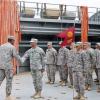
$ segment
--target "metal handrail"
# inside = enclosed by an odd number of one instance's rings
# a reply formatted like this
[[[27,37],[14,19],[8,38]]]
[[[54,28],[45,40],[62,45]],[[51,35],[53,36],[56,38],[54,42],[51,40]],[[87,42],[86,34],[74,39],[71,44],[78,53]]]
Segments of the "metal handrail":
[[[35,13],[31,16],[34,18],[36,18],[38,15],[38,18],[42,18],[53,19],[59,19],[64,20],[64,19],[68,20],[66,19],[70,20],[68,19],[73,20],[75,20],[75,18],[79,18],[78,19],[80,22],[79,10],[80,6],[71,5],[59,4],[43,3],[35,2],[19,1],[18,0],[19,9],[20,9],[19,13],[21,17],[26,17],[22,15],[26,13],[24,13],[25,11],[25,10],[29,8],[31,10],[36,12],[32,12]],[[100,12],[100,8],[93,7],[89,7],[88,9],[89,19],[90,21],[100,23],[100,20],[97,14],[98,13]],[[48,8],[50,12],[51,9],[51,12],[49,13],[55,13],[57,10],[58,8],[59,12],[56,14],[58,15],[53,16],[53,14],[50,15],[52,16],[48,16],[45,11],[47,10]],[[65,14],[64,16],[64,12],[66,12]],[[53,9],[54,8],[55,8],[57,9]],[[100,14],[99,15],[100,17]]]

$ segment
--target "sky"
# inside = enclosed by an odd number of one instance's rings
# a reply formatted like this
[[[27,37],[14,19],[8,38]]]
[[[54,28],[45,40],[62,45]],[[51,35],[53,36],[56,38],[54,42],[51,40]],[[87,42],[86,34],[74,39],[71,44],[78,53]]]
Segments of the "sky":
[[[70,5],[85,6],[92,7],[96,7],[100,8],[100,0],[18,0],[21,1],[36,2],[47,3],[59,4],[63,4]]]

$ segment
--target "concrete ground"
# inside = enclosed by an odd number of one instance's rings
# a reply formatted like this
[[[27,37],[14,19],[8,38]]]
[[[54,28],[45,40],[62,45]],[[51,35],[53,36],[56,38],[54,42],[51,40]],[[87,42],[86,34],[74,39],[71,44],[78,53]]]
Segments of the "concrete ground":
[[[73,95],[75,95],[75,90],[68,88],[68,86],[59,86],[59,76],[57,72],[56,76],[56,80],[55,84],[51,85],[44,83],[48,80],[47,79],[46,73],[44,73],[43,80],[43,93],[42,91],[43,98],[38,99],[34,99],[30,97],[33,95],[34,91],[34,87],[33,87],[31,74],[28,72],[25,73],[22,73],[14,76],[13,84],[12,95],[16,97],[17,100],[73,100]],[[87,91],[85,92],[86,100],[100,100],[100,93],[97,93],[96,91],[96,87],[97,86],[93,85],[93,90],[89,92]],[[5,79],[4,81],[0,88],[0,100],[5,100]]]

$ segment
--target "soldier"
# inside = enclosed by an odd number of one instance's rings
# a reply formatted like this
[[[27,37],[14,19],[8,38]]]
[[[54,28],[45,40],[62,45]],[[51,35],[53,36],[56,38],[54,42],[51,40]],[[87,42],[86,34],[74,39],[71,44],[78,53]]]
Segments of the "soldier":
[[[92,78],[93,68],[95,60],[95,58],[94,51],[90,48],[90,44],[88,42],[84,42],[86,43],[83,43],[83,47],[85,54],[86,52],[87,65],[85,66],[87,66],[85,70],[85,89],[89,91],[91,90]]]
[[[16,49],[13,45],[14,45],[15,40],[14,36],[9,36],[8,38],[8,42],[0,46],[0,84],[1,86],[2,82],[6,76],[6,82],[7,80],[6,85],[6,100],[15,100],[15,99],[12,95],[11,97],[12,84],[13,74],[13,70],[12,59],[15,58],[16,58],[19,63],[21,63],[21,59],[19,55],[18,54],[17,50]]]
[[[73,74],[72,67],[74,66],[72,62],[74,61],[75,48],[75,44],[73,42],[70,46],[70,49],[72,50],[69,51],[68,64],[67,63],[68,67],[68,71],[70,82],[69,88],[73,88]]]
[[[95,81],[93,82],[97,82],[98,83],[99,82],[98,75],[98,71],[95,65],[95,69],[94,67],[95,71],[97,78],[93,80]],[[96,49],[95,50],[95,54],[96,54],[96,50],[97,52],[99,48],[99,43],[96,43],[95,47]],[[95,56],[96,56],[96,55],[95,55]]]
[[[47,66],[46,72],[47,70],[48,82],[46,83],[54,84],[55,80],[56,64],[57,56],[57,52],[52,46],[52,42],[48,42],[47,47],[48,45],[48,49],[46,51],[46,66],[47,64],[46,68]]]
[[[97,91],[98,92],[100,92],[100,43],[98,43],[97,42],[95,51],[96,57],[96,67],[98,76],[99,84]]]
[[[25,52],[24,56],[22,57],[23,63],[28,57],[30,60],[30,67],[33,80],[35,90],[35,94],[31,97],[36,98],[41,98],[42,86],[42,79],[43,73],[45,69],[45,53],[42,48],[38,47],[37,44],[38,40],[33,38],[32,38],[30,42],[31,44],[31,48]]]
[[[84,78],[83,74],[84,76],[84,68],[87,62],[85,59],[85,57],[86,57],[84,52],[83,52],[81,48],[82,48],[81,45],[81,43],[77,43],[75,44],[76,46],[76,51],[74,55],[74,59],[73,64],[74,65],[73,68],[73,78],[74,80],[73,81],[75,89],[77,93],[77,96],[76,96],[72,99],[85,100],[84,93],[84,89],[85,83]]]
[[[63,85],[61,86],[66,85],[68,77],[68,72],[67,63],[69,54],[69,50],[64,46],[60,45],[62,44],[62,40],[60,43],[59,41],[60,48],[58,52],[57,59],[57,64],[60,76],[60,81],[61,79],[60,84],[61,85]]]

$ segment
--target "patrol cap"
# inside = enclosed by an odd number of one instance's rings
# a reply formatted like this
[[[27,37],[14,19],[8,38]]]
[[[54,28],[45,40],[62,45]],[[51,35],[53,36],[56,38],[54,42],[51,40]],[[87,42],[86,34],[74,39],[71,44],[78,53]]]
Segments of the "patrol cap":
[[[30,42],[31,44],[32,42],[37,43],[38,41],[38,39],[32,38]]]
[[[13,40],[15,40],[15,37],[13,36],[8,36],[8,39]]]
[[[71,46],[75,46],[75,42],[73,42],[72,41]]]
[[[47,45],[52,45],[52,42],[48,42]]]
[[[100,46],[100,43],[96,43],[96,45]]]
[[[82,42],[81,42],[77,42],[75,43],[82,44]]]
[[[62,40],[61,42],[60,40],[59,45],[62,44]]]
[[[83,43],[81,42],[77,42],[76,41],[75,46],[79,46]]]
[[[91,42],[88,42],[89,45],[91,45]]]
[[[90,43],[88,42],[83,42],[83,45],[88,45]]]

